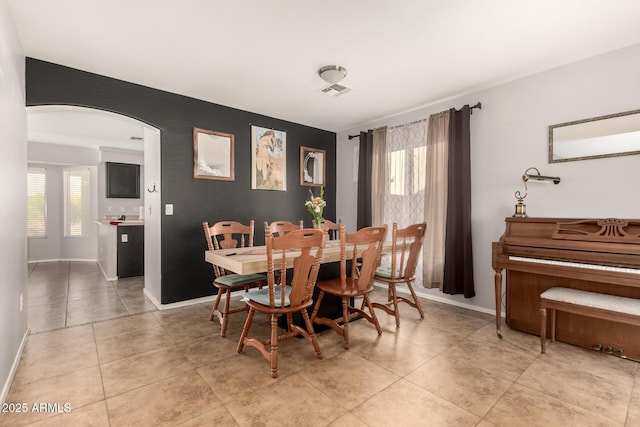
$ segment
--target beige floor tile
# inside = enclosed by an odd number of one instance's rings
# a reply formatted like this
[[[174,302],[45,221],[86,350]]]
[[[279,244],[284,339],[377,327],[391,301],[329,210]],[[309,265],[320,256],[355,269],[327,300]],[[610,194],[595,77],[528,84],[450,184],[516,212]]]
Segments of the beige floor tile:
[[[159,327],[160,325],[156,318],[151,313],[139,315],[129,316],[106,321],[94,323],[93,326],[94,332],[96,339],[102,339],[117,335],[136,331],[154,327]]]
[[[122,317],[128,315],[128,312],[120,300],[115,300],[110,304],[105,303],[105,304],[97,307],[94,309],[80,308],[76,310],[69,309],[67,312],[67,326],[80,325],[88,323],[95,322]]]
[[[495,322],[491,322],[468,337],[472,339],[483,340],[495,343],[506,342],[533,352],[540,352],[540,340],[539,336],[526,333],[512,329],[503,324],[501,330],[503,338],[497,337]]]
[[[323,392],[349,410],[361,404],[399,379],[400,377],[363,358],[356,353],[349,350],[342,354],[316,364],[310,365],[299,371],[301,375]]]
[[[78,370],[69,374],[50,378],[26,384],[13,384],[5,402],[27,402],[30,406],[36,403],[57,403],[61,406],[66,403],[70,404],[71,412],[75,409],[104,399],[101,378],[99,368],[94,367]],[[6,425],[20,425],[48,418],[53,414],[45,412],[30,412],[22,414],[9,414],[6,418],[3,413],[2,422]]]
[[[45,333],[32,333],[29,337],[25,351],[28,351],[32,348],[39,351],[47,349],[51,350],[61,347],[68,347],[89,342],[93,342],[95,338],[92,325],[83,325],[58,330]]]
[[[483,417],[511,385],[512,382],[498,377],[466,363],[456,361],[445,356],[440,355],[420,367],[406,376],[405,379],[453,403],[470,412]]]
[[[470,366],[481,366],[483,370],[505,379],[513,381],[519,377],[531,364],[535,360],[539,353],[516,346],[503,340],[499,341],[490,341],[479,338],[469,338],[448,349],[447,356],[451,358],[467,364]]]
[[[109,421],[105,401],[101,401],[81,407],[73,409],[67,413],[62,413],[32,424],[29,426],[57,427],[109,427]]]
[[[638,379],[636,380],[636,384],[633,390],[630,402],[625,426],[628,427],[636,426],[640,426],[640,372],[638,372]]]
[[[209,336],[181,343],[176,345],[177,347],[194,366],[195,368],[204,367],[210,367],[215,365],[217,361],[231,357],[237,354],[236,350],[237,346],[237,339],[222,338],[216,335],[209,335]]]
[[[158,349],[176,344],[162,327],[154,327],[118,335],[96,340],[99,360],[102,364]]]
[[[209,322],[207,318],[201,318],[197,320],[191,320],[179,321],[171,323],[166,323],[162,325],[166,331],[176,343],[179,343],[215,335],[219,335],[219,327],[213,322]]]
[[[631,394],[632,386],[617,383],[611,378],[603,378],[590,371],[588,366],[577,364],[572,360],[562,361],[558,359],[549,359],[542,356],[528,368],[517,381],[521,385],[531,388],[555,398],[572,404],[594,413],[599,414],[617,421],[624,422]]]
[[[379,340],[369,341],[360,346],[352,348],[365,359],[394,373],[399,376],[403,376],[422,365],[429,360],[436,356],[438,353],[429,349],[419,346],[399,337],[394,333],[383,333]]]
[[[598,426],[620,426],[621,423],[593,413],[572,404],[564,402],[542,393],[515,383],[503,396],[484,418],[497,426],[529,426],[533,427],[564,426],[579,426],[583,427]]]
[[[187,306],[168,310],[161,310],[153,313],[162,325],[173,324],[177,322],[184,322],[189,321],[194,322],[198,322],[203,319],[208,320],[209,316],[209,312],[200,304],[196,304]]]
[[[102,378],[106,398],[176,375],[180,375],[196,369],[178,348],[172,346],[130,357],[101,365]]]
[[[348,413],[329,424],[328,427],[367,427],[367,424],[351,413]]]
[[[273,385],[294,374],[293,370],[279,363],[278,370],[278,378],[272,379],[270,372],[270,364],[262,355],[252,348],[244,348],[246,353],[233,355],[204,367],[200,367],[197,371],[211,387],[216,396],[226,404],[235,401],[245,394],[255,396],[261,388]]]
[[[434,352],[439,353],[443,352],[458,344],[466,338],[466,336],[452,331],[448,328],[445,328],[431,324],[430,319],[426,319],[419,323],[409,323],[407,322],[401,323],[401,327],[394,332],[400,338],[409,341],[416,345],[424,347]]]
[[[218,426],[222,427],[239,426],[231,414],[223,407],[218,407],[204,414],[189,420],[183,423],[179,424],[182,427],[205,427]]]
[[[231,402],[226,403],[226,407],[236,420],[240,426],[254,426],[258,425],[271,426],[325,426],[343,415],[346,411],[337,403],[321,392],[299,375],[295,374],[273,383],[255,393],[247,393],[239,396]]]
[[[53,349],[44,347],[38,348],[38,344],[31,346],[29,344],[23,353],[20,363],[20,368],[15,377],[14,384],[21,384],[30,383],[48,378],[60,376],[82,369],[98,365],[98,360],[95,342],[86,342],[65,347],[60,346]]]
[[[145,425],[152,426],[165,426],[176,425],[220,407],[220,403],[204,380],[195,371],[182,375],[178,375],[113,397],[106,400],[110,423],[113,427],[126,425],[137,426]]]
[[[378,393],[352,411],[354,415],[363,420],[365,424],[372,427],[381,426],[444,426],[448,427],[455,426],[474,426],[479,422],[480,418],[437,396],[405,380],[401,380]]]
[[[60,329],[66,327],[66,307],[64,306],[55,312],[39,313],[31,308],[29,309],[28,320],[29,327],[32,333],[48,332]]]
[[[572,365],[578,366],[610,382],[627,386],[632,386],[634,383],[634,378],[636,371],[637,363],[627,359],[623,359],[618,357],[560,342],[554,342],[553,344],[547,343],[547,350],[545,354],[540,356],[553,360],[557,360],[566,362],[570,361]]]

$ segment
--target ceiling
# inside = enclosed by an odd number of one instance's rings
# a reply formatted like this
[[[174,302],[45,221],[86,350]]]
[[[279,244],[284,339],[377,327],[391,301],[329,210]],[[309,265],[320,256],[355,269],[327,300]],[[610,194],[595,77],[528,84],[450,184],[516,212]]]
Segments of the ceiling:
[[[318,1],[282,0],[192,0],[179,2],[172,0],[7,0],[27,56],[195,98],[336,132],[465,94],[599,54],[640,43],[640,0],[539,0],[533,1],[493,0],[478,1],[458,0],[328,0]],[[341,83],[353,90],[336,98],[319,91],[327,85],[316,73],[320,67],[331,64],[343,65],[349,73]]]

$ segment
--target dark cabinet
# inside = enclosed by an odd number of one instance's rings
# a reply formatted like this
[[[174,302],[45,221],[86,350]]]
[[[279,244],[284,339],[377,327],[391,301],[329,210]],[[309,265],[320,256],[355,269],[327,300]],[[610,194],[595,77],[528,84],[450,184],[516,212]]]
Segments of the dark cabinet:
[[[144,275],[144,225],[132,225],[130,226],[118,226],[117,247],[117,272],[118,278],[122,278],[140,276]]]

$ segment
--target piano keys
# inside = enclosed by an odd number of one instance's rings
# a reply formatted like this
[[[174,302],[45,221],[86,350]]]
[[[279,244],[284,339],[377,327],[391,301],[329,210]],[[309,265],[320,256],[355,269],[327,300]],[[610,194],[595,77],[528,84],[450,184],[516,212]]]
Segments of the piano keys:
[[[500,240],[492,245],[492,266],[495,272],[496,332],[501,337],[501,313],[503,298],[503,269],[505,272],[505,321],[510,328],[539,335],[539,320],[540,294],[550,287],[560,286],[607,294],[636,298],[640,298],[640,220],[610,219],[513,218],[506,218],[506,229]],[[587,347],[598,347],[621,349],[631,358],[640,359],[640,328],[566,313],[558,313],[557,340]]]

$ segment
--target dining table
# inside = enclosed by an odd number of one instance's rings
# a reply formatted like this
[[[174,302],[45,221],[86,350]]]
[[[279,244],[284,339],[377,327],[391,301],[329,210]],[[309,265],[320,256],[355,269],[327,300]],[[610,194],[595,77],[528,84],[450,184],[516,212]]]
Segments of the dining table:
[[[237,274],[247,274],[267,272],[267,261],[266,246],[253,246],[229,249],[209,250],[205,251],[205,261]],[[320,261],[321,265],[317,280],[325,280],[340,277],[340,240],[325,240]],[[342,316],[342,303],[341,298],[333,295],[325,295],[318,314],[319,316],[336,319]],[[299,251],[292,250],[291,255],[287,254],[287,268],[293,268],[293,261]],[[381,253],[390,253],[392,246],[391,241],[384,241]],[[276,271],[280,268],[281,258],[274,254],[274,267]],[[347,259],[350,259],[353,251],[353,244],[346,244]],[[298,314],[294,319],[294,323],[300,326],[304,326]],[[316,332],[328,328],[323,325],[313,325]],[[359,255],[366,249],[366,245],[359,245],[358,249]],[[318,289],[315,288],[313,299],[317,299]],[[282,321],[280,327],[285,327],[286,322]]]
[[[205,261],[223,268],[237,274],[247,274],[267,272],[267,263],[266,246],[253,246],[240,248],[213,250],[209,250],[205,251]],[[322,255],[320,259],[321,264],[340,262],[340,240],[330,240],[325,242]],[[384,241],[382,249],[383,254],[391,252],[392,245],[390,241]],[[287,255],[287,268],[292,268],[294,259],[297,251],[292,251],[291,256]],[[349,258],[353,250],[353,244],[346,244],[347,259]],[[276,270],[280,268],[280,258],[274,255],[274,267]],[[363,244],[358,249],[360,253],[366,248]]]

